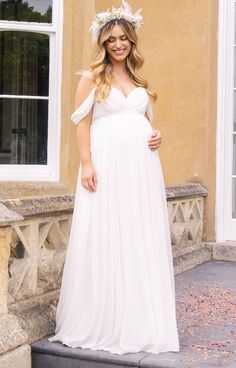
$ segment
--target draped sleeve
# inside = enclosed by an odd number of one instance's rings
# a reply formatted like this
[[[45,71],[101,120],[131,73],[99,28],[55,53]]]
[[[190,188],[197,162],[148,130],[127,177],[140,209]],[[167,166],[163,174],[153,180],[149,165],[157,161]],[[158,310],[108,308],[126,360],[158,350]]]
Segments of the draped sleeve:
[[[152,125],[153,119],[153,108],[152,103],[150,99],[150,97],[147,105],[146,110],[146,111],[148,118],[148,119]]]
[[[71,117],[71,121],[76,125],[89,113],[93,106],[95,98],[95,87],[94,87],[89,94],[82,104],[80,104],[72,114]],[[77,74],[85,76],[91,79],[93,79],[93,76],[91,71],[89,70],[80,69],[75,73]]]
[[[86,99],[84,100],[82,104],[80,104],[72,114],[71,117],[72,122],[76,125],[89,113],[93,106],[95,98],[95,86],[90,92]]]
[[[93,79],[93,75],[91,71],[89,70],[79,69],[76,73],[76,74],[81,75],[83,75],[91,79]]]

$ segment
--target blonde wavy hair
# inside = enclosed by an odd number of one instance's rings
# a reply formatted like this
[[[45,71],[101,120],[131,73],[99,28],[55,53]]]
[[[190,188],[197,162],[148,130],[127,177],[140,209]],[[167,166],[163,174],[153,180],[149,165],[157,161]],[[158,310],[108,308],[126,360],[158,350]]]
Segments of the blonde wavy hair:
[[[106,42],[110,36],[113,28],[116,25],[120,25],[122,28],[125,34],[131,43],[131,50],[126,60],[127,68],[131,79],[135,86],[140,87],[144,87],[154,103],[156,101],[157,97],[156,93],[149,90],[148,87],[148,82],[137,74],[137,70],[141,68],[144,62],[144,59],[138,49],[137,44],[137,35],[135,30],[132,24],[127,21],[123,19],[116,19],[105,24],[102,28],[99,35],[97,43],[97,49],[93,59],[95,60],[90,66],[90,71],[92,72],[95,83],[96,89],[95,94],[95,98],[96,102],[101,102],[105,101],[109,94],[113,82],[112,65],[108,54],[106,50]]]

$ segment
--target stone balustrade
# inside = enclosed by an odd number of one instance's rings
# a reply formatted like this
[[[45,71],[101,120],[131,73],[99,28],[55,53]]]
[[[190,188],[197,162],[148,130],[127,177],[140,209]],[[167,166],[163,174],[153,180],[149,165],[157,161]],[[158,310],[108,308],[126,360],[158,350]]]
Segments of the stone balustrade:
[[[200,184],[186,184],[184,185],[172,186],[166,187],[166,192],[169,218],[173,250],[186,247],[187,245],[200,243],[203,239],[203,220],[204,198],[208,194],[207,189]]]
[[[70,231],[74,202],[74,195],[44,195],[40,197],[29,197],[14,199],[0,199],[0,336],[0,366],[4,368],[9,366],[10,360],[14,361],[14,367],[30,368],[30,343],[50,334],[54,331],[55,311],[59,293],[65,257]],[[204,197],[208,195],[206,188],[199,184],[187,184],[176,186],[170,186],[166,188],[166,192],[173,250],[175,273],[182,272],[186,267],[183,261],[187,251],[189,262],[187,268],[192,267],[197,263],[194,258],[195,252],[203,247],[203,229]],[[209,255],[212,249],[209,245],[207,249]]]

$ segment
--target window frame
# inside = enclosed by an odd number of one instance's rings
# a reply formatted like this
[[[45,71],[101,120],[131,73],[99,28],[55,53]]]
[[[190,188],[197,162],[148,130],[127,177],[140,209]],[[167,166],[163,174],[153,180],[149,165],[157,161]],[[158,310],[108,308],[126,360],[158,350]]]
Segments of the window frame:
[[[236,234],[235,230],[236,220],[232,218],[232,159],[233,154],[232,125],[227,122],[233,123],[234,92],[234,63],[235,59],[234,52],[235,20],[235,0],[219,0],[218,58],[218,77],[217,100],[217,116],[216,171],[216,242],[236,241]]]
[[[6,165],[0,164],[0,180],[25,181],[59,181],[60,175],[60,152],[61,106],[62,63],[63,26],[63,0],[52,0],[52,5],[53,9],[52,16],[52,23],[37,23],[33,22],[0,20],[0,31],[12,31],[33,32],[49,35],[49,90],[48,97],[42,96],[5,95],[0,95],[1,98],[37,99],[48,100],[48,130],[47,153],[47,165],[34,165],[30,164],[22,165],[8,164]]]

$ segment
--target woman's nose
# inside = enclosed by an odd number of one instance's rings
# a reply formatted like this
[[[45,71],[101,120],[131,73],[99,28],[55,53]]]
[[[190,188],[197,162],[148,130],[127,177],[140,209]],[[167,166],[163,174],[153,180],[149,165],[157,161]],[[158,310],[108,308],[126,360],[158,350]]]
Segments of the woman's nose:
[[[118,38],[116,41],[116,45],[118,48],[121,44],[121,42]]]

